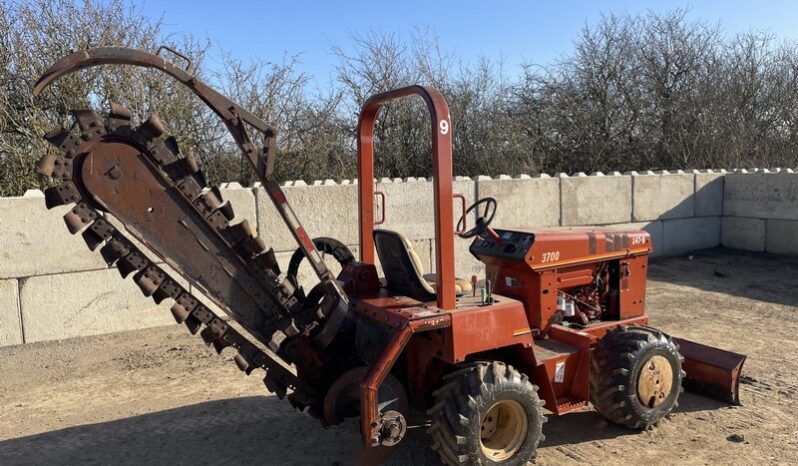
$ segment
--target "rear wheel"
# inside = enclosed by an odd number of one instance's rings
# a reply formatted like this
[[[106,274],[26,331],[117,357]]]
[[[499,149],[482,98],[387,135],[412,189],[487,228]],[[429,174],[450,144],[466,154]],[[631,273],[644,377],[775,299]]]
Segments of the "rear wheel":
[[[610,331],[601,339],[592,353],[590,379],[590,399],[595,409],[610,421],[630,428],[645,429],[655,425],[678,405],[678,398],[683,390],[681,385],[684,374],[681,367],[683,359],[678,351],[678,346],[664,333],[650,327],[619,327]]]
[[[537,393],[537,387],[531,384],[527,376],[518,372],[511,366],[496,361],[471,364],[445,377],[445,384],[434,393],[435,404],[431,410],[432,424],[429,431],[433,438],[432,448],[437,451],[443,463],[450,465],[500,465],[523,466],[535,456],[538,443],[543,439],[542,428],[545,418],[541,412],[541,403]]]

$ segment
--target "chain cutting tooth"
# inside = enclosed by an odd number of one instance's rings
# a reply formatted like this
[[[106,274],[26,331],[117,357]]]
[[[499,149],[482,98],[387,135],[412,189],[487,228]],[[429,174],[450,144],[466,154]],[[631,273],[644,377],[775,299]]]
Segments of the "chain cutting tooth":
[[[84,139],[87,139],[105,134],[105,130],[99,118],[95,112],[89,109],[72,109],[71,113],[75,119],[81,131],[81,134]]]
[[[148,260],[139,252],[134,250],[117,261],[117,268],[121,276],[125,279],[131,272],[140,270],[147,266]]]
[[[213,325],[204,328],[199,334],[207,346],[212,346],[218,354],[221,354],[224,349],[231,346],[231,344],[223,338],[224,334],[220,334],[220,329]]]
[[[58,157],[53,155],[45,155],[37,161],[35,168],[36,172],[44,176],[48,177],[52,177],[53,175]]]
[[[168,150],[172,152],[172,154],[176,157],[180,154],[178,142],[174,136],[168,136],[164,141],[164,143]]]
[[[280,268],[277,262],[275,254],[273,248],[270,249],[259,254],[253,258],[254,263],[260,267],[264,269],[272,270],[276,274],[280,274]]]
[[[184,291],[180,285],[168,276],[166,276],[165,279],[153,294],[152,297],[156,304],[159,304],[168,298],[177,299]]]
[[[206,327],[200,332],[200,336],[205,344],[210,347],[215,341],[216,337],[213,331],[210,327]]]
[[[244,218],[240,223],[228,226],[222,232],[225,237],[231,244],[236,245],[254,236],[253,231],[249,224],[248,220]]]
[[[251,257],[256,256],[263,252],[266,248],[266,245],[262,238],[255,236],[244,240],[241,242],[239,248],[245,257]]]
[[[159,117],[155,114],[151,114],[148,118],[136,131],[137,135],[143,141],[150,141],[156,139],[165,133],[165,129]]]
[[[87,225],[83,221],[78,214],[76,214],[73,210],[69,210],[63,217],[68,230],[73,235],[77,233]]]
[[[82,233],[83,238],[90,250],[94,251],[101,244],[112,236],[115,231],[114,227],[110,225],[107,221],[102,218],[99,218],[92,223],[88,229],[84,230],[83,235]]]
[[[202,185],[200,184],[200,180],[193,176],[187,176],[182,179],[176,182],[178,188],[185,197],[190,201],[194,201],[197,197],[201,195],[202,189]]]
[[[110,109],[106,123],[107,131],[112,132],[118,135],[122,134],[127,135],[130,133],[130,129],[131,111],[120,104],[115,102],[111,102]]]
[[[190,154],[170,164],[164,166],[164,169],[173,181],[177,182],[182,179],[200,172],[198,163],[195,157]],[[205,187],[205,183],[204,175],[199,177],[198,181],[201,187]]]
[[[87,246],[91,251],[95,251],[97,247],[105,241],[102,237],[97,234],[94,230],[90,229],[83,230],[82,236]]]
[[[116,119],[130,121],[132,116],[131,111],[122,105],[116,102],[111,102],[109,116]]]
[[[172,306],[171,311],[178,324],[183,323],[190,317],[193,310],[197,307],[199,303],[197,299],[193,297],[190,293],[183,291],[177,298],[175,304]]]
[[[250,363],[248,359],[239,350],[234,356],[234,361],[239,369],[244,372],[249,376],[254,368]]]
[[[80,201],[80,194],[73,182],[68,181],[58,186],[47,188],[44,193],[45,197],[46,208],[51,209],[58,206]]]
[[[98,214],[84,202],[80,202],[64,216],[64,219],[68,229],[72,235],[79,232],[98,217]]]
[[[190,311],[183,305],[177,302],[171,307],[170,311],[178,324],[182,324],[190,315]]]
[[[53,129],[49,131],[44,135],[44,139],[46,140],[59,149],[66,142],[70,135],[70,132],[66,129],[62,127],[58,127]]]
[[[189,331],[192,335],[196,335],[197,331],[201,328],[202,322],[193,315],[189,315],[184,322],[187,327]]]
[[[117,263],[117,269],[122,278],[126,278],[129,274],[136,270],[136,267],[124,258],[121,258]]]
[[[177,156],[172,152],[164,141],[158,141],[147,146],[152,157],[159,165],[164,166],[172,163],[177,160]]]
[[[127,239],[120,234],[115,234],[100,250],[101,255],[108,266],[112,266],[121,258],[129,253],[132,246]]]
[[[216,196],[213,191],[207,191],[202,195],[197,198],[194,202],[195,205],[204,217],[208,217],[211,213],[219,208],[221,204],[221,200]]]
[[[134,276],[134,280],[141,290],[145,297],[150,297],[156,292],[165,279],[165,274],[156,265],[150,265],[146,268],[141,270]]]
[[[224,201],[224,203],[219,206],[217,210],[226,218],[228,222],[234,219],[235,215],[232,204],[228,201]]]
[[[81,138],[73,134],[69,131],[61,127],[52,130],[45,134],[44,137],[49,142],[61,150],[69,158],[75,155],[77,148],[81,146],[85,141]]]
[[[273,393],[281,400],[284,398],[287,392],[287,387],[282,383],[275,378],[271,376],[267,370],[267,374],[264,378],[263,381],[268,391]]]

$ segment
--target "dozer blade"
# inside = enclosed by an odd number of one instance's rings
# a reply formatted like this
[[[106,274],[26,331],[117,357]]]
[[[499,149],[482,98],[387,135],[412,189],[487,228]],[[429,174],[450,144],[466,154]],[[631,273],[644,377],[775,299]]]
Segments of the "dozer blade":
[[[672,338],[679,346],[679,351],[684,358],[683,369],[686,373],[683,381],[683,385],[687,391],[717,399],[736,405],[740,405],[739,390],[740,372],[747,356],[680,338]]]

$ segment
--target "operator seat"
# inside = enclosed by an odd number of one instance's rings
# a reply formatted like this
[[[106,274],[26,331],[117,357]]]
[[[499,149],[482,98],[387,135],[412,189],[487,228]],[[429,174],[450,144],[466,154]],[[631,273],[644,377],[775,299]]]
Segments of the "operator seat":
[[[401,233],[389,230],[380,229],[373,232],[373,236],[377,253],[383,269],[387,288],[392,291],[423,302],[436,300],[437,278],[436,274],[424,274],[424,269],[420,258],[414,250],[411,242]],[[455,293],[459,296],[472,291],[472,286],[469,281],[459,278],[455,278]]]

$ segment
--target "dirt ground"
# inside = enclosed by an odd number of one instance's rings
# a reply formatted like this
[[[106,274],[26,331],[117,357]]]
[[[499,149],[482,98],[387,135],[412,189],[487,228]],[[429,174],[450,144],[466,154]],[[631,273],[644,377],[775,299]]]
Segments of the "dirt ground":
[[[258,377],[240,374],[228,355],[220,357],[178,326],[0,349],[0,465],[147,464],[352,465],[360,445],[355,421],[326,430],[309,416],[294,412],[288,403],[267,395]],[[650,268],[648,303],[652,324],[676,335],[748,354],[741,391],[743,406],[734,407],[686,393],[675,413],[657,429],[641,433],[611,425],[590,409],[551,419],[543,428],[547,438],[539,447],[537,465],[574,464],[798,464],[798,260],[718,250],[689,257],[655,261]],[[438,465],[423,428],[414,428],[387,465]]]

